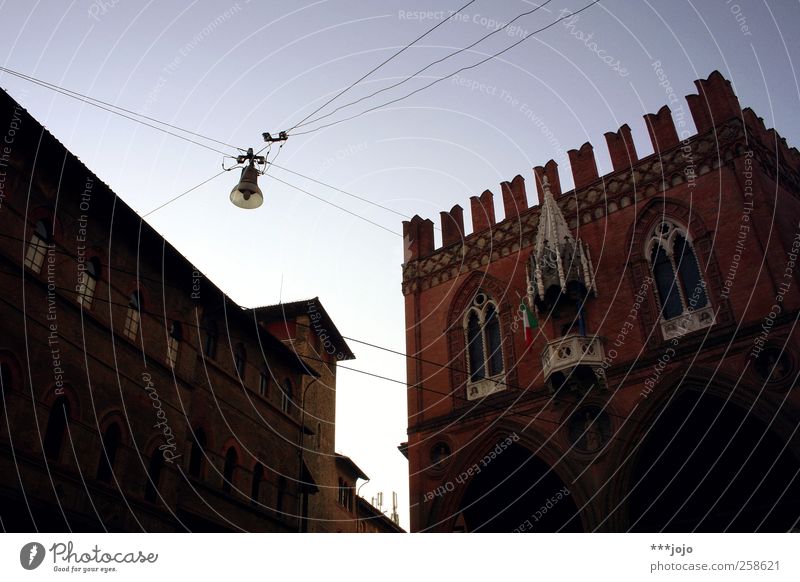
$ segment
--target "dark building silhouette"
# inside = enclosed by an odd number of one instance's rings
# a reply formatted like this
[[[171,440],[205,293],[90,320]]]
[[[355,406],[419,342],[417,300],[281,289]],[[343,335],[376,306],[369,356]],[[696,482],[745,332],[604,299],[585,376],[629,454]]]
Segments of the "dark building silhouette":
[[[337,361],[354,357],[317,298],[293,305],[248,309],[237,305],[144,221],[8,95],[0,91],[0,218],[0,377],[0,527],[6,531],[336,531],[340,519],[335,450],[335,370]],[[321,320],[327,331],[324,342],[308,323]],[[317,396],[306,387],[316,382]]]

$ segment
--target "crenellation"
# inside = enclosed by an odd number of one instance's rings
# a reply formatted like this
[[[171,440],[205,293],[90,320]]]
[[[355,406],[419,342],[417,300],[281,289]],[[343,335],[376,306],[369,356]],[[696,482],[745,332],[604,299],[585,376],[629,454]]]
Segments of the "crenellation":
[[[626,123],[619,128],[618,132],[605,132],[605,136],[612,164],[613,170],[617,171],[631,168],[638,162],[638,158],[630,127]]]
[[[558,165],[552,158],[543,166],[533,167],[539,204],[529,208],[524,178],[520,175],[500,184],[506,218],[500,224],[496,222],[493,192],[489,190],[470,198],[473,228],[469,238],[476,234],[475,244],[480,245],[486,236],[497,245],[496,234],[502,239],[508,219],[515,219],[526,225],[529,219],[538,220],[538,210],[543,203],[543,182],[546,177],[553,197],[564,213],[571,228],[600,219],[607,214],[629,206],[632,200],[649,198],[668,189],[685,183],[685,154],[681,146],[691,143],[698,175],[704,175],[754,146],[748,145],[749,133],[772,153],[779,152],[784,171],[784,180],[793,185],[800,167],[800,153],[773,129],[766,129],[763,120],[749,107],[742,109],[728,82],[716,71],[705,80],[695,81],[700,94],[687,97],[696,125],[708,129],[681,141],[677,132],[672,110],[665,104],[657,113],[645,114],[644,118],[654,150],[653,154],[639,159],[629,126],[625,123],[615,132],[604,133],[614,169],[601,178],[598,174],[593,148],[590,142],[568,152],[575,187],[567,193],[562,193]],[[424,258],[434,252],[433,224],[416,216],[409,222],[404,222],[407,249],[413,258]],[[467,238],[463,221],[463,209],[457,204],[449,211],[441,212],[442,246],[447,247]],[[685,109],[679,107],[682,116]]]
[[[679,140],[670,108],[665,104],[654,114],[650,113],[643,116],[647,126],[654,152],[658,153],[666,151],[677,145]]]
[[[574,182],[574,186],[576,190],[588,185],[598,180],[599,178],[593,147],[590,142],[586,142],[578,149],[573,149],[568,151],[569,158]]]
[[[699,93],[685,96],[698,133],[704,133],[732,118],[742,116],[742,109],[729,81],[722,76],[716,69],[707,79],[694,80]]]
[[[505,181],[501,183],[501,188],[506,219],[518,216],[523,212],[528,209],[528,205],[524,178],[518,174],[511,182]]]
[[[442,233],[442,239],[443,246],[448,246],[453,243],[462,241],[465,235],[464,231],[463,210],[461,206],[457,204],[448,212],[443,210],[440,214]]]
[[[473,235],[495,225],[495,213],[493,197],[493,193],[489,190],[485,190],[480,196],[473,196],[470,198],[473,229]]]
[[[543,166],[538,166],[533,169],[536,179],[537,190],[539,205],[543,203],[543,191],[542,180],[545,175],[548,179],[550,191],[556,199],[561,196],[562,192],[560,183],[560,179],[558,171],[558,165],[552,158]]]
[[[405,262],[425,257],[433,253],[434,249],[434,235],[433,222],[429,219],[422,219],[419,215],[415,215],[410,221],[403,221],[403,234],[406,247],[407,256]]]

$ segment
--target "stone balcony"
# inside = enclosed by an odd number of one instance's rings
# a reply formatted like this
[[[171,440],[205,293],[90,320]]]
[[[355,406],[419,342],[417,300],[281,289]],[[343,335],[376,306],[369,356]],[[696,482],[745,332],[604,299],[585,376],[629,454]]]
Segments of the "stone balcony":
[[[704,328],[709,327],[715,323],[715,312],[713,307],[709,306],[693,311],[687,312],[680,316],[660,323],[663,336],[666,341]]]
[[[541,357],[544,377],[547,381],[553,373],[571,369],[577,366],[587,366],[593,369],[600,368],[605,357],[602,337],[596,336],[583,336],[575,334],[570,334],[551,341],[547,343]]]

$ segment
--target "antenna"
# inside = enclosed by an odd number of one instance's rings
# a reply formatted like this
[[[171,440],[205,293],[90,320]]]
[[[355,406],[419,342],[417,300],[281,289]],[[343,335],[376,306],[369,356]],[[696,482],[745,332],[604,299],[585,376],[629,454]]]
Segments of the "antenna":
[[[391,515],[391,520],[397,525],[399,525],[399,515],[397,511],[398,507],[398,495],[396,492],[392,492],[393,499],[392,503],[393,507]]]

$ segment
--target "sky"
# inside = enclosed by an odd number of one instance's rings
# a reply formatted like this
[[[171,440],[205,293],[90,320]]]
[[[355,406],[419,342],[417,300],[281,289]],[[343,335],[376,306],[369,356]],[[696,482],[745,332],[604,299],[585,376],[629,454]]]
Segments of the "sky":
[[[274,167],[259,181],[266,201],[257,211],[234,208],[227,199],[239,173],[227,173],[146,217],[147,221],[240,305],[257,306],[318,296],[343,334],[404,353],[405,325],[401,288],[402,220],[415,214],[438,222],[438,213],[458,203],[465,208],[465,224],[471,224],[468,198],[490,188],[499,199],[499,183],[520,174],[528,180],[529,204],[536,203],[531,168],[556,159],[564,192],[572,185],[566,151],[593,142],[600,175],[612,170],[603,134],[630,124],[639,158],[653,152],[641,115],[658,111],[673,91],[680,98],[696,91],[692,81],[718,70],[731,81],[743,106],[750,106],[793,145],[800,145],[800,90],[794,65],[800,58],[800,2],[786,0],[764,1],[604,0],[570,17],[592,0],[543,0],[541,8],[503,28],[510,19],[539,5],[532,2],[476,0],[442,25],[443,20],[468,1],[367,0],[137,2],[130,0],[0,2],[0,65],[240,148],[263,148],[262,133],[288,129],[430,28],[441,26],[322,109],[312,120],[391,84],[497,30],[483,42],[433,66],[407,82],[293,131],[275,163],[370,201],[363,201]],[[224,156],[237,150],[198,138],[220,153],[170,136],[1,72],[0,84],[141,216],[220,171]],[[337,382],[337,450],[352,457],[372,479],[360,492],[367,500],[382,490],[386,510],[393,490],[399,493],[401,524],[408,528],[408,465],[396,446],[406,440],[405,357],[351,342],[358,359],[348,365],[398,382],[340,369]],[[448,78],[443,78],[518,43],[500,56]],[[437,80],[443,80],[407,98],[369,111]],[[306,190],[310,195],[276,181],[273,176]],[[321,125],[364,113],[326,128]],[[688,114],[685,131],[695,133]]]

